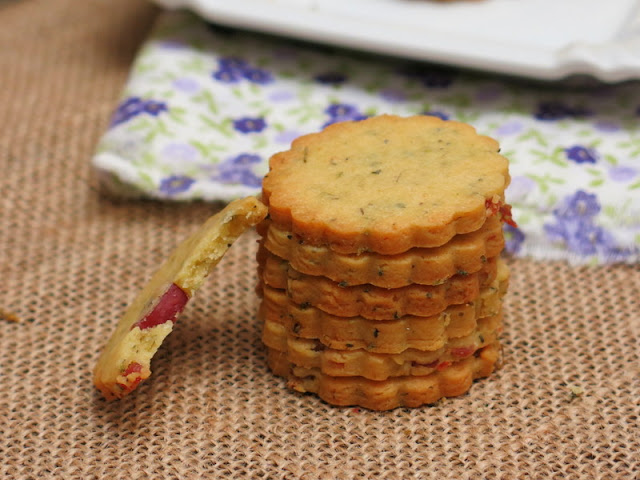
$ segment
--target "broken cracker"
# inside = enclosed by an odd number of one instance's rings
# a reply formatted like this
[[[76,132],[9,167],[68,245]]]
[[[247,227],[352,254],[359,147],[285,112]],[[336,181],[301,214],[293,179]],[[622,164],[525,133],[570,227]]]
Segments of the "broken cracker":
[[[233,242],[243,233],[265,218],[268,209],[254,196],[230,202],[223,210],[209,218],[197,231],[179,245],[139,293],[124,313],[110,339],[105,346],[94,370],[93,382],[108,401],[126,396],[151,374],[150,362],[162,342],[171,331],[177,317],[211,271],[216,266]]]

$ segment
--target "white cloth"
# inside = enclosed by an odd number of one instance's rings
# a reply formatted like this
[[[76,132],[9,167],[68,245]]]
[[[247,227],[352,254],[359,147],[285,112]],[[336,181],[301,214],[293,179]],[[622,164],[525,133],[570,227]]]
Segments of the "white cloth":
[[[270,155],[287,148],[294,137],[319,130],[328,123],[386,113],[403,115],[426,114],[467,122],[500,142],[503,154],[510,159],[512,182],[506,194],[519,228],[506,227],[508,250],[518,255],[569,260],[576,263],[637,262],[640,254],[640,82],[578,89],[559,84],[542,84],[440,68],[424,64],[302,44],[295,41],[212,27],[198,17],[182,12],[165,12],[137,57],[126,90],[92,162],[104,186],[114,194],[177,201],[198,199],[226,201],[257,192]]]

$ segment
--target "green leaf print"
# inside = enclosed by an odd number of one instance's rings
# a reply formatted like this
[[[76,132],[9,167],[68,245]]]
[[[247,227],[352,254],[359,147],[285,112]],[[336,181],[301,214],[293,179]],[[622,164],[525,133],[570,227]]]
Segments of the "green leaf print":
[[[536,129],[529,129],[528,131],[518,137],[518,142],[524,142],[530,140],[534,141],[543,147],[548,147],[548,141],[542,133]]]
[[[565,183],[565,179],[557,178],[553,177],[547,173],[541,176],[532,174],[528,174],[528,177],[535,181],[539,188],[542,193],[547,193],[551,189],[553,185],[560,185]]]

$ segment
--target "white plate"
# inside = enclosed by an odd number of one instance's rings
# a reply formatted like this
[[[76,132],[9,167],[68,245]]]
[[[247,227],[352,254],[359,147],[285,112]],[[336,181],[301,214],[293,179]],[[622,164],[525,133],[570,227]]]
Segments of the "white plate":
[[[160,5],[170,8],[188,8],[215,23],[396,56],[546,80],[559,79],[573,75],[590,75],[608,83],[640,78],[640,2],[636,0],[475,0],[438,3],[427,0],[154,0]]]

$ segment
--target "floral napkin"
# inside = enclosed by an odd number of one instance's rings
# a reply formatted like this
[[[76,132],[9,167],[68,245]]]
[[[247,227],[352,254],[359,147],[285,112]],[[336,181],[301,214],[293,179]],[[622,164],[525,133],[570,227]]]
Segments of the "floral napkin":
[[[401,115],[425,114],[472,123],[480,133],[497,138],[511,163],[512,182],[506,193],[519,228],[505,226],[509,252],[544,259],[566,259],[574,263],[638,262],[640,254],[640,81],[617,85],[549,84],[441,68],[426,64],[307,44],[298,41],[212,26],[187,12],[164,12],[137,57],[127,87],[92,161],[103,187],[115,195],[178,201],[193,200],[224,201],[258,192],[271,154],[287,149],[293,139],[337,121],[362,119],[382,112]]]

